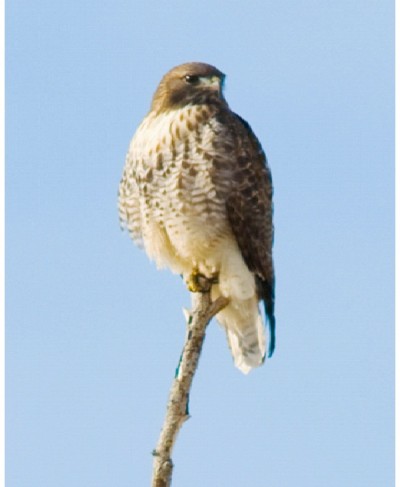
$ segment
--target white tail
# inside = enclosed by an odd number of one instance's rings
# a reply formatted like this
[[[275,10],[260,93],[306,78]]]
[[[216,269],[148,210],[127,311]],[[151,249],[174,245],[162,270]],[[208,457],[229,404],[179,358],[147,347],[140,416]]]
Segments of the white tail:
[[[252,299],[233,301],[217,315],[217,320],[226,330],[228,342],[234,360],[235,366],[245,374],[246,374],[253,368],[260,366],[264,362],[266,351],[265,327],[258,308],[257,297]]]

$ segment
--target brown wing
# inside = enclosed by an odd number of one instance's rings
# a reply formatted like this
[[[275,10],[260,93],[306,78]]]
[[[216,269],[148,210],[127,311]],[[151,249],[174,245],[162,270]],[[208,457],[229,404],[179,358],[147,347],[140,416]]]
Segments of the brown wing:
[[[221,121],[228,128],[230,143],[225,145],[225,149],[229,154],[229,174],[230,180],[229,189],[225,194],[228,219],[244,260],[248,267],[256,276],[259,299],[263,300],[267,317],[269,322],[270,334],[269,357],[274,352],[275,340],[274,294],[275,282],[272,251],[274,229],[273,224],[273,205],[272,201],[273,191],[271,174],[261,145],[247,122],[232,112],[225,112]]]

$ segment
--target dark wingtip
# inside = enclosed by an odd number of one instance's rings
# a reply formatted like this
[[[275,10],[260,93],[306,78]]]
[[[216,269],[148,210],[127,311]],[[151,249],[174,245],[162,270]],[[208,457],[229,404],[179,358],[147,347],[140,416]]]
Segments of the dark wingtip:
[[[268,321],[269,331],[269,344],[267,357],[271,358],[274,352],[276,343],[276,333],[275,306],[274,279],[272,282],[264,281],[263,282],[259,277],[256,282],[257,282],[258,291],[260,299],[263,301],[266,321]]]
[[[268,353],[268,358],[271,358],[274,352],[275,348],[276,337],[275,332],[275,318],[272,314],[272,316],[268,316],[269,325],[270,337]]]

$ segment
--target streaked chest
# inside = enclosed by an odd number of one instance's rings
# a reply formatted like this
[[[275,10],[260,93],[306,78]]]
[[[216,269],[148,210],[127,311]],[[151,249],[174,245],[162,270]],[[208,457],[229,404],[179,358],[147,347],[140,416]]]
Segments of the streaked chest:
[[[208,108],[200,106],[195,106],[171,111],[157,115],[149,114],[139,127],[131,143],[129,151],[134,168],[135,177],[139,187],[141,195],[145,198],[149,207],[156,203],[159,207],[161,202],[173,198],[176,205],[193,202],[203,198],[215,199],[215,191],[212,176],[213,161],[217,154],[215,147],[215,140],[220,130],[220,126]],[[151,193],[151,197],[145,197]]]

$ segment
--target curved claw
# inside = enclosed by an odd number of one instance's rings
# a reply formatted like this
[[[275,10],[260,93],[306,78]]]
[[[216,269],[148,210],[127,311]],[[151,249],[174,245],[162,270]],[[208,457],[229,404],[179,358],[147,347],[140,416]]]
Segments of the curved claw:
[[[189,291],[194,293],[198,292],[202,293],[210,291],[212,285],[218,283],[218,276],[213,276],[209,278],[200,273],[198,270],[193,270],[186,280],[186,284]]]

